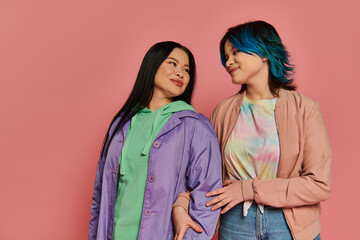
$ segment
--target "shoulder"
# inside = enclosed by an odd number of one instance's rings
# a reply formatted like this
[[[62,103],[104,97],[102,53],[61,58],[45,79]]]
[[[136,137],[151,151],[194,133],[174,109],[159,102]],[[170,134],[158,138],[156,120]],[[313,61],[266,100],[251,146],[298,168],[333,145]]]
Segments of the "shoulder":
[[[299,114],[304,120],[311,119],[315,116],[320,116],[321,119],[321,112],[319,104],[314,100],[311,98],[300,93],[296,91],[286,91],[286,90],[279,96],[284,98],[280,100],[282,103],[279,104],[279,106],[277,104],[277,108],[279,107],[279,111],[284,111],[282,110],[287,109],[286,111],[290,113]],[[285,106],[286,108],[282,107]]]
[[[211,125],[210,121],[207,117],[200,113],[192,111],[187,110],[179,112],[180,113],[182,113],[180,118],[185,118],[192,122],[196,125],[202,126],[201,125],[207,126],[208,125],[212,126]]]
[[[233,95],[229,97],[228,97],[220,102],[216,107],[213,112],[225,110],[230,106],[237,105],[239,102],[242,96],[243,95],[238,93]]]
[[[282,102],[289,106],[293,105],[300,109],[306,110],[307,109],[313,109],[313,108],[318,106],[318,104],[315,100],[296,91],[294,91],[282,90],[280,93],[280,98]]]
[[[210,121],[207,117],[200,113],[188,110],[184,110],[184,111],[177,112],[175,116],[179,118],[182,122],[188,125],[192,125],[194,129],[193,128],[194,132],[204,131],[206,132],[210,132],[214,133],[214,130],[212,125]]]
[[[213,127],[209,119],[202,114],[201,113],[197,113],[198,115],[198,119],[195,123],[196,126],[201,128],[205,128],[208,129],[213,130]]]
[[[243,94],[241,94],[237,93],[237,94],[231,96],[221,101],[214,110],[211,116],[211,121],[214,125],[217,121],[223,122],[224,118],[229,118],[227,117],[231,116],[239,111],[243,97]]]
[[[301,93],[297,91],[295,91],[283,90],[286,95],[288,101],[291,100],[298,102],[301,102],[310,104],[314,104],[316,101],[309,97],[304,95]]]
[[[108,135],[111,136],[114,134],[114,131],[119,132],[121,130],[118,125],[119,125],[122,118],[123,118],[123,114],[119,114],[115,115],[111,122],[109,127],[108,130]],[[130,119],[128,120],[127,121],[122,123],[122,128],[124,128],[124,127],[130,120]]]
[[[109,130],[109,134],[113,134],[112,133],[116,127],[119,123],[122,117],[122,115],[116,115],[113,119],[111,123],[110,124]]]

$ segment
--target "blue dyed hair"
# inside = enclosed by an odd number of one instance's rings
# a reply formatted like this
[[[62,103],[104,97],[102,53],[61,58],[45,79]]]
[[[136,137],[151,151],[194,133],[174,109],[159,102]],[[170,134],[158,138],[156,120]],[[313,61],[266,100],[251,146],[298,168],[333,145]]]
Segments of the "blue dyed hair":
[[[293,82],[294,66],[289,61],[289,55],[282,43],[281,39],[275,28],[270,24],[263,21],[255,21],[242,24],[229,28],[220,43],[220,51],[222,64],[225,68],[226,62],[224,51],[224,45],[227,40],[234,46],[244,53],[252,55],[254,54],[268,58],[270,79],[269,82],[270,89],[274,94],[278,88],[282,88],[290,90],[295,90],[296,86],[292,84]]]

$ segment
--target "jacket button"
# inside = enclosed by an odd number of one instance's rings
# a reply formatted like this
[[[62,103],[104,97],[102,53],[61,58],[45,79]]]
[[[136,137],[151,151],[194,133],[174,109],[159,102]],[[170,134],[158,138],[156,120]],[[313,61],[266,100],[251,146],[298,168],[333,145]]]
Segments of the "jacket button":
[[[157,141],[156,140],[153,144],[154,147],[157,148],[160,146],[160,143]]]
[[[151,214],[151,210],[150,209],[146,209],[145,211],[145,215],[148,216]]]
[[[155,176],[152,176],[152,175],[148,177],[148,181],[152,183],[155,181]]]

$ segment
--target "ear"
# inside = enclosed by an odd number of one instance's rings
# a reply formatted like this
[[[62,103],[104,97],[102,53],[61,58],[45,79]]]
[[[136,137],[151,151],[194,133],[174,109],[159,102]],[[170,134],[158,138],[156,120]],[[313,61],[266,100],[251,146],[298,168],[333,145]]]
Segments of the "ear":
[[[266,57],[262,57],[262,62],[264,62],[268,60],[268,58]]]

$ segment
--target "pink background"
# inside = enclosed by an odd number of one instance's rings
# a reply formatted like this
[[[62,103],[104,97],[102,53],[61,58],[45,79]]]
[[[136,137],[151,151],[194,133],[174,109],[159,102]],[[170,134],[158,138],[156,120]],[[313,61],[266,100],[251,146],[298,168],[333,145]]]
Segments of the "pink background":
[[[142,59],[148,48],[156,42],[166,40],[177,41],[189,47],[196,57],[198,69],[198,82],[195,93],[194,105],[197,110],[208,116],[219,101],[237,91],[239,87],[232,85],[219,60],[218,43],[228,27],[250,20],[262,19],[271,23],[277,28],[296,65],[296,81],[300,91],[318,101],[321,106],[333,149],[333,191],[329,200],[323,203],[322,226],[322,239],[353,239],[358,233],[360,156],[359,152],[360,112],[356,101],[360,80],[358,76],[360,49],[359,2],[355,0],[301,1],[276,0],[268,1],[239,0],[215,1],[203,0],[163,1],[159,0],[141,1],[57,0],[1,0],[0,5],[0,183],[0,240],[29,239],[75,240],[87,238],[90,207],[97,162],[104,135],[110,121],[129,94]]]

